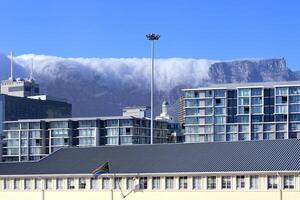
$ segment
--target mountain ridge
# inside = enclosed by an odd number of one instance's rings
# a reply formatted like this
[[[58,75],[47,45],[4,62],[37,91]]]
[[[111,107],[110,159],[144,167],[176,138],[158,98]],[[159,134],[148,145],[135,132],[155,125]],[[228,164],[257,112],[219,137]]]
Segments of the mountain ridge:
[[[35,79],[41,85],[42,91],[48,95],[62,97],[68,99],[73,105],[73,112],[74,116],[92,116],[121,115],[121,109],[126,106],[141,105],[150,105],[150,59],[143,58],[113,59],[101,59],[67,58],[44,56],[30,54],[15,57],[16,73],[23,76],[28,76],[32,58],[33,58],[35,67],[34,74]],[[199,87],[212,84],[247,82],[276,81],[300,80],[300,71],[293,71],[288,68],[284,58],[274,59],[253,59],[226,61],[218,61],[199,59],[168,58],[170,59],[157,59],[155,67],[156,71],[155,108],[156,115],[160,112],[160,105],[163,100],[169,101],[171,114],[176,115],[177,104],[177,100],[182,94],[181,89]],[[2,72],[1,77],[8,76],[8,70],[2,70],[3,68],[9,69],[9,62],[8,57],[2,56],[0,62],[0,68]]]

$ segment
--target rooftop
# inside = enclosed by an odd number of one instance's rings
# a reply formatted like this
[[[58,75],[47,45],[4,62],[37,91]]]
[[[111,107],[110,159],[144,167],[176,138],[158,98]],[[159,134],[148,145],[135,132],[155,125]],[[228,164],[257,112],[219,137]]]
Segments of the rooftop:
[[[239,83],[235,83],[217,84],[212,84],[210,85],[197,88],[183,89],[183,91],[195,90],[199,90],[218,89],[228,89],[247,88],[258,87],[265,88],[269,88],[285,86],[300,86],[300,81],[280,81],[278,82],[257,82]]]
[[[62,174],[90,174],[96,168],[106,162],[110,163],[111,173],[124,173],[128,174],[149,173],[180,173],[178,172],[192,173],[197,172],[201,173],[228,172],[261,172],[300,171],[300,140],[294,139],[292,140],[245,141],[243,142],[221,142],[209,143],[187,144],[168,144],[146,145],[113,146],[80,148],[65,148],[59,150],[39,161],[35,162],[11,163],[0,163],[0,176],[13,175],[39,175]]]
[[[62,118],[52,118],[34,119],[22,119],[14,121],[6,121],[3,123],[7,123],[24,122],[38,122],[43,121],[47,122],[58,121],[75,121],[92,120],[105,120],[122,119],[141,119],[150,120],[147,118],[141,118],[129,116],[103,116],[99,117],[80,117]],[[163,121],[161,120],[154,120],[157,121]]]

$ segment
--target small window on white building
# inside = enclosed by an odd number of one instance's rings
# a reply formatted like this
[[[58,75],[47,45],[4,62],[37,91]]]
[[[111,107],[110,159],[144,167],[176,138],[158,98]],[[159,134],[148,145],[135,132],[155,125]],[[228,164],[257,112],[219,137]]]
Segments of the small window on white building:
[[[188,187],[188,180],[187,176],[183,176],[185,177],[179,177],[179,189],[187,189]]]
[[[267,186],[268,189],[277,189],[278,188],[277,177],[278,176],[268,176],[267,181],[268,185]]]
[[[110,179],[106,177],[104,178],[102,178],[102,189],[110,189]]]
[[[231,189],[231,176],[222,176],[222,189]]]
[[[259,189],[259,176],[250,176],[250,189]]]
[[[24,189],[27,190],[32,189],[31,184],[31,179],[25,179],[24,182]]]
[[[201,189],[201,177],[200,176],[197,176],[193,177],[193,181],[192,179],[193,184],[193,188],[194,190],[198,190]]]
[[[245,187],[245,176],[237,176],[236,179],[236,188],[239,189],[244,189]]]
[[[42,188],[42,180],[40,179],[35,179],[34,188],[37,190],[41,190]]]
[[[96,178],[91,178],[90,182],[91,181],[90,185],[92,190],[93,189],[99,189],[99,183],[98,178],[94,177]]]
[[[45,189],[50,190],[52,189],[52,179],[51,178],[47,178],[45,181]]]
[[[4,190],[8,190],[12,189],[11,184],[11,180],[9,179],[3,179],[3,186]]]
[[[86,178],[79,178],[79,189],[85,189],[86,187]]]
[[[288,176],[284,176],[284,189],[294,189],[294,176],[290,176],[292,175]]]
[[[61,178],[57,178],[56,181],[56,189],[61,190],[63,189],[63,179]]]
[[[165,184],[165,189],[174,189],[174,177],[166,177]]]
[[[216,176],[208,176],[207,179],[207,189],[209,190],[216,189]]]
[[[129,190],[133,190],[134,188],[134,178],[132,177],[127,177],[126,180],[126,189]]]
[[[19,190],[20,188],[20,179],[16,178],[18,179],[14,179],[14,188],[15,190]]]
[[[122,178],[121,177],[118,177],[114,178],[114,189],[116,189],[121,190],[122,188]]]
[[[152,180],[152,188],[153,190],[157,190],[160,189],[160,177],[153,177]]]
[[[148,182],[147,181],[147,177],[141,177],[139,180],[139,188],[142,189],[147,189],[148,187],[147,188]]]
[[[75,183],[74,178],[68,178],[67,181],[67,189],[75,189]]]

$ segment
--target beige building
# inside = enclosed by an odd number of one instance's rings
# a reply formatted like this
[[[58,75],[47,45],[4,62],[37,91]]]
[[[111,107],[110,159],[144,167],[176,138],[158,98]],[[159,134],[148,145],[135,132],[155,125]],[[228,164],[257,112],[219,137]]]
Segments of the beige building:
[[[173,199],[202,199],[217,200],[221,199],[236,200],[247,199],[264,200],[296,200],[300,199],[300,140],[273,140],[271,141],[235,142],[187,144],[143,145],[138,145],[107,147],[77,148],[68,148],[59,150],[47,157],[37,162],[13,163],[0,163],[0,199],[10,200],[21,199],[40,200],[75,199],[130,199],[134,200]],[[92,171],[108,161],[110,169],[109,173],[94,177]]]

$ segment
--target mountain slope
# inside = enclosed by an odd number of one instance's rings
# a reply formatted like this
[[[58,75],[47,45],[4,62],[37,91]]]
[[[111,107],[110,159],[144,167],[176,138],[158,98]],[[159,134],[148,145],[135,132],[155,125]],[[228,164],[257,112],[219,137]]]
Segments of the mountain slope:
[[[150,60],[143,58],[119,58],[121,59],[111,58],[102,59],[96,58],[66,58],[38,55],[21,55],[16,58],[17,68],[18,74],[27,75],[31,64],[31,59],[34,58],[34,77],[41,85],[43,92],[52,95],[67,98],[73,105],[73,116],[120,115],[121,110],[124,106],[139,105],[150,105]],[[176,115],[176,101],[181,94],[181,89],[193,87],[197,87],[211,83],[249,82],[270,81],[299,80],[300,73],[291,71],[287,66],[284,59],[252,59],[223,62],[199,59],[168,58],[170,59],[157,59],[155,67],[156,74],[155,79],[155,113],[160,113],[160,105],[163,100],[170,101],[170,112]],[[1,71],[5,71],[0,75],[8,77],[8,71],[1,70],[9,68],[7,57],[3,56],[0,62]]]

